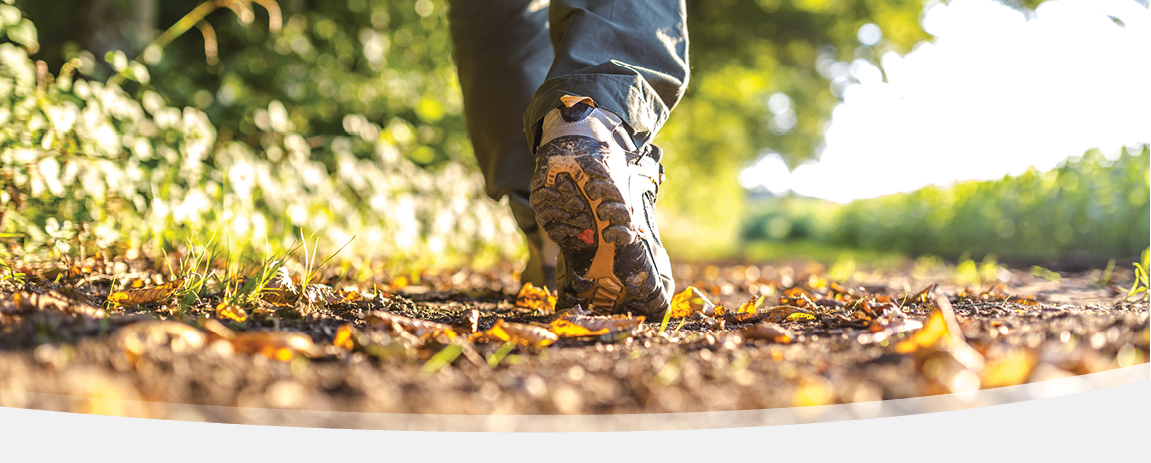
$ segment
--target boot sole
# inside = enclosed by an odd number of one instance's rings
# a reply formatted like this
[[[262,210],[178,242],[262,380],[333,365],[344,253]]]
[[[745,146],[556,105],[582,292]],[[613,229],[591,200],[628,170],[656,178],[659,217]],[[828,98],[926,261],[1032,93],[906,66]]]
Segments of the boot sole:
[[[536,213],[536,221],[560,247],[567,266],[568,277],[562,284],[557,309],[565,309],[579,305],[597,313],[635,313],[651,317],[663,315],[669,296],[663,293],[664,283],[654,263],[654,258],[647,242],[639,236],[640,224],[636,222],[625,200],[625,194],[610,176],[603,155],[607,146],[589,137],[565,136],[556,139],[541,147],[537,155],[530,202]]]

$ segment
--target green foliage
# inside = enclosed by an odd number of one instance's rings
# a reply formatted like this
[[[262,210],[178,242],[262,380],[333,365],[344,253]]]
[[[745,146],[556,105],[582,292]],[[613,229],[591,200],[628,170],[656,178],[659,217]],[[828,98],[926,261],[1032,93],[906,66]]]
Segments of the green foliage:
[[[348,24],[329,20],[328,26],[307,26],[307,15],[288,18],[282,36],[262,35],[272,47],[220,47],[223,67],[230,53],[286,53],[288,63],[267,68],[298,75],[294,78],[265,76],[266,83],[244,81],[242,72],[223,70],[219,95],[229,94],[228,105],[206,104],[203,109],[169,104],[170,100],[199,99],[193,78],[201,67],[174,51],[151,65],[151,78],[121,87],[75,77],[76,69],[92,68],[81,53],[69,59],[53,74],[44,62],[33,62],[28,56],[31,47],[0,43],[0,175],[5,189],[0,194],[0,231],[23,233],[25,252],[43,249],[66,255],[82,242],[105,248],[121,242],[131,248],[172,249],[193,233],[208,237],[215,232],[234,250],[286,249],[305,228],[321,235],[319,246],[332,251],[356,234],[361,241],[352,245],[352,255],[425,265],[446,263],[442,256],[516,254],[522,245],[509,212],[483,195],[480,175],[458,161],[426,167],[412,160],[416,152],[454,153],[462,150],[462,129],[451,142],[436,129],[392,115],[384,128],[351,110],[337,115],[330,134],[316,135],[317,118],[298,111],[301,106],[318,107],[319,92],[306,104],[277,100],[281,93],[258,91],[325,79],[305,62],[325,62],[312,46],[292,45],[313,35],[336,37],[331,27]],[[402,75],[381,61],[382,84],[403,87],[398,102],[416,122],[447,112],[455,92],[447,65],[438,76],[410,68]],[[405,75],[442,83],[437,91],[418,85],[406,87]],[[354,88],[349,96],[332,95],[332,101],[364,101]],[[345,68],[338,62],[322,69],[329,78]],[[410,52],[415,61],[424,54]]]
[[[963,182],[947,188],[929,187],[910,193],[856,201],[846,206],[835,220],[840,225],[828,229],[824,239],[844,245],[898,251],[913,255],[933,254],[953,258],[968,252],[975,257],[993,253],[1003,260],[1039,262],[1069,261],[1089,263],[1107,262],[1108,258],[1137,255],[1148,246],[1150,217],[1148,212],[1151,189],[1149,150],[1146,145],[1138,155],[1124,154],[1112,162],[1095,150],[1042,174],[1031,169],[1018,177],[1006,177],[1002,180]]]

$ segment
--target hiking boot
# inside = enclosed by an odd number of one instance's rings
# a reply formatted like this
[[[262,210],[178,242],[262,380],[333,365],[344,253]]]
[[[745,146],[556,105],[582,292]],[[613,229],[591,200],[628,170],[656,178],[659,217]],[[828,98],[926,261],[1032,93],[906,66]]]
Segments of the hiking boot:
[[[661,150],[651,145],[644,153],[636,148],[619,117],[596,106],[590,98],[567,96],[562,99],[564,105],[548,113],[543,121],[530,198],[537,222],[561,250],[557,275],[558,294],[557,309],[562,310],[579,305],[596,313],[632,313],[654,319],[661,318],[669,305],[674,289],[669,260],[659,237],[653,210],[658,186],[662,181]]]

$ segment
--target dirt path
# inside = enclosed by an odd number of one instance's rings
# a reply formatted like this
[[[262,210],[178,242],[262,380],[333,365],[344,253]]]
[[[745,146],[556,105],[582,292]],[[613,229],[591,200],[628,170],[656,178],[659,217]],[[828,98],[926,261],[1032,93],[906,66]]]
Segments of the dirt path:
[[[516,277],[505,269],[482,274],[465,271],[425,276],[419,285],[407,285],[376,297],[312,307],[262,304],[249,308],[246,322],[215,325],[214,299],[182,312],[160,302],[108,312],[100,308],[108,286],[41,283],[0,285],[0,390],[152,401],[139,410],[105,409],[103,402],[6,393],[0,406],[166,417],[164,403],[375,412],[466,414],[585,414],[737,410],[893,399],[1018,384],[1106,370],[1148,361],[1148,303],[1123,301],[1113,288],[1094,286],[1091,276],[1064,274],[1058,284],[1017,270],[1001,270],[1001,291],[985,291],[991,284],[965,292],[952,275],[917,271],[855,272],[852,282],[838,287],[854,294],[837,296],[819,264],[772,265],[676,265],[677,289],[693,284],[717,304],[731,309],[763,294],[765,308],[779,306],[787,288],[805,287],[814,316],[790,317],[774,326],[699,315],[670,322],[662,333],[658,319],[604,341],[592,337],[561,339],[544,348],[506,346],[501,342],[453,342],[445,336],[423,336],[369,323],[375,311],[446,324],[455,333],[490,330],[498,321],[546,325],[556,317],[516,305]],[[246,344],[213,332],[211,326],[227,326],[234,332],[298,331],[307,334],[316,346],[298,350],[291,344]],[[954,316],[937,319],[952,330],[931,334],[936,304],[929,294],[911,301],[931,284],[950,301]],[[885,296],[893,304],[863,316],[831,301]],[[226,408],[196,419],[238,421]],[[183,328],[143,323],[157,318],[185,322]]]

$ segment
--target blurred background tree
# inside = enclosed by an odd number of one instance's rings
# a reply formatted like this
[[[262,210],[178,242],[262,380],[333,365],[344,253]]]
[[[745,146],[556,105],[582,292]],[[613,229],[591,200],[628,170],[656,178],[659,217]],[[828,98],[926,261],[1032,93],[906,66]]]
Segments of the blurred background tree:
[[[147,69],[145,75],[120,84],[135,99],[158,94],[167,106],[202,110],[215,128],[214,153],[234,143],[242,145],[260,162],[279,166],[295,148],[323,166],[335,183],[356,182],[338,176],[352,162],[379,162],[380,146],[392,147],[406,162],[423,168],[433,179],[448,167],[476,173],[464,126],[461,97],[452,61],[445,0],[219,1],[220,8],[162,49],[146,45],[202,3],[198,0],[15,0],[39,32],[36,48],[27,51],[53,71],[72,61],[86,80],[103,81],[134,57]],[[766,223],[762,215],[748,219],[745,190],[735,181],[739,171],[766,151],[778,152],[790,167],[818,156],[830,113],[841,100],[843,89],[855,80],[848,68],[858,59],[873,63],[887,51],[906,53],[928,36],[920,26],[923,0],[688,0],[693,76],[689,90],[657,141],[667,150],[668,186],[660,203],[661,229],[675,256],[685,258],[730,255],[738,251],[741,239],[756,238],[752,230]],[[257,195],[254,206],[268,209],[269,228],[280,227],[279,236],[291,236],[303,222],[289,218],[291,210],[269,206]],[[835,229],[818,236],[829,242],[873,245],[881,240]],[[831,218],[805,220],[784,236],[815,236],[802,230],[840,225]],[[345,193],[361,202],[370,201],[368,187],[354,187]],[[1020,9],[1034,8],[1041,0],[999,0]],[[899,246],[906,252],[932,252],[932,243]],[[221,170],[230,158],[213,155],[204,162]],[[421,208],[434,224],[435,208]],[[427,250],[453,250],[440,242]],[[852,212],[861,217],[866,207],[858,206]],[[471,190],[463,195],[478,201]]]

